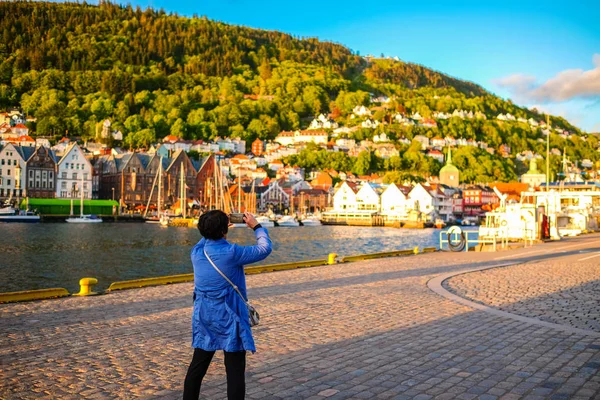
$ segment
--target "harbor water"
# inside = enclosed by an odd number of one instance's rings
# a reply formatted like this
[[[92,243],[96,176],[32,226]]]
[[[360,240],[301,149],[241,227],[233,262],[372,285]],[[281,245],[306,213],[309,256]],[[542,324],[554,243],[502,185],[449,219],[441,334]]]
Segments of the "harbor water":
[[[96,290],[105,290],[112,282],[133,279],[187,273],[191,273],[190,249],[201,238],[197,229],[186,228],[162,227],[156,224],[126,224],[112,223],[75,225],[71,224],[48,223],[44,224],[0,224],[0,292],[62,287],[72,292],[78,291],[78,280],[83,277],[96,277],[99,281]],[[418,230],[372,227],[332,226],[278,227],[269,229],[274,246],[272,255],[257,265],[325,258],[330,253],[336,253],[341,256],[396,250],[439,246],[439,230],[430,229]],[[241,245],[254,244],[254,234],[249,228],[232,228],[227,239]]]

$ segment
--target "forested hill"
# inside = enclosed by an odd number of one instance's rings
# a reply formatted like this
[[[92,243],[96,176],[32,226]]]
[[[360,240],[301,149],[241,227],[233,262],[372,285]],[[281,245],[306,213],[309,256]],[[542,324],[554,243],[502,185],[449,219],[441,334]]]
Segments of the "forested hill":
[[[87,139],[98,138],[102,121],[109,118],[113,128],[123,132],[127,148],[147,147],[170,134],[185,139],[213,139],[219,136],[239,136],[251,143],[255,138],[272,139],[283,130],[305,129],[312,118],[322,113],[327,114],[342,126],[355,127],[363,121],[353,117],[352,110],[361,104],[373,109],[372,119],[383,123],[378,128],[353,130],[350,136],[358,141],[385,132],[393,141],[418,135],[462,138],[486,142],[493,149],[505,144],[515,153],[528,150],[543,153],[542,134],[523,120],[542,121],[544,116],[493,95],[476,84],[460,80],[422,66],[397,60],[362,57],[342,45],[313,39],[300,39],[284,33],[230,25],[198,17],[188,18],[158,10],[134,8],[102,2],[99,6],[73,3],[2,1],[0,7],[0,109],[18,106],[37,121],[29,123],[35,135],[61,137],[66,134]],[[473,175],[473,179],[513,179],[519,166],[481,149],[469,152],[469,164],[483,165],[483,161],[492,159],[503,165],[501,174],[492,168]],[[408,116],[418,113],[427,120],[439,112],[449,114],[458,110],[484,115],[488,119],[439,119],[435,127],[401,125],[393,117],[399,113]],[[596,138],[569,146],[562,137],[551,135],[551,146],[566,149],[571,157],[597,159]],[[393,168],[434,175],[439,168],[415,149]],[[550,117],[552,126],[580,134],[579,130],[562,118]],[[505,122],[496,120],[497,115],[508,113],[519,120]],[[381,95],[394,100],[386,104],[370,104]],[[374,162],[371,169],[382,168]]]
[[[211,21],[205,18],[186,18],[151,9],[145,10],[103,2],[99,6],[71,3],[24,2],[1,2],[0,7],[0,26],[2,30],[3,56],[11,56],[18,71],[42,70],[50,67],[65,71],[111,70],[115,65],[143,67],[154,64],[167,75],[176,72],[222,76],[234,74],[236,66],[246,65],[255,70],[264,59],[291,60],[296,62],[323,65],[344,73],[351,73],[361,65],[361,59],[344,46],[314,39],[298,40],[287,34],[271,31],[253,29]]]
[[[87,71],[110,70],[117,66],[135,66],[134,71],[140,71],[140,67],[155,66],[167,75],[175,72],[213,76],[230,76],[236,72],[236,67],[247,66],[256,71],[265,60],[290,61],[325,66],[347,77],[355,76],[365,67],[365,61],[344,46],[315,39],[298,39],[283,33],[229,25],[204,18],[186,18],[160,11],[122,6],[105,2],[98,6],[73,3],[17,2],[2,2],[0,8],[2,39],[1,55],[19,72],[55,68],[62,71]],[[482,95],[486,92],[480,86],[453,78],[419,65],[410,63],[396,62],[392,66],[374,65],[369,71],[369,77],[385,82],[397,83],[411,89],[424,86],[439,87],[453,87],[466,94]],[[8,76],[5,65],[3,79]]]

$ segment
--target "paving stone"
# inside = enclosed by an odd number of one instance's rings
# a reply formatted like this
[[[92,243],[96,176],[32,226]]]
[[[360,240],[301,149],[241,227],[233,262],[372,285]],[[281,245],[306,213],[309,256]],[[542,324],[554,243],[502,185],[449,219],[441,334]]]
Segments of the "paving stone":
[[[600,396],[600,342],[592,337],[572,334],[486,313],[448,300],[429,290],[426,283],[438,274],[497,263],[493,254],[479,253],[456,254],[436,253],[414,257],[392,258],[248,276],[249,295],[265,319],[254,331],[258,352],[247,357],[247,398],[252,399],[339,399],[362,398],[484,399],[538,396],[554,399],[594,398]],[[193,352],[190,346],[191,300],[192,285],[188,283],[126,291],[86,298],[71,297],[49,301],[0,305],[0,398],[12,399],[93,397],[111,399],[180,399],[185,373]],[[452,291],[473,300],[517,314],[579,327],[591,318],[587,312],[598,289],[596,264],[578,263],[578,267],[553,259],[456,276],[447,282]],[[222,353],[218,352],[202,384],[202,399],[222,399],[227,389]],[[596,325],[587,324],[586,329],[597,333]]]

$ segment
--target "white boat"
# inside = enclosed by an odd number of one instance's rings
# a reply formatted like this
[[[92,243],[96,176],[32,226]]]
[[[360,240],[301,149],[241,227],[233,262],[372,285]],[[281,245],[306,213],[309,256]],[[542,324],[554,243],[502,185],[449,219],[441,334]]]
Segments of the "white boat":
[[[168,227],[170,223],[170,218],[168,215],[164,214],[160,217],[159,221],[160,225],[164,227]]]
[[[310,217],[303,218],[301,221],[301,223],[305,226],[318,226],[322,225],[320,220],[318,217],[314,216],[308,216]]]
[[[19,210],[15,208],[11,207],[4,207],[0,209],[0,222],[27,222],[31,223],[40,221],[40,216],[33,212],[28,210]]]
[[[257,216],[256,218],[257,222],[261,224],[262,226],[267,228],[269,227],[273,227],[275,226],[274,221],[265,216]]]
[[[66,222],[71,223],[100,223],[104,221],[99,217],[98,216],[89,214],[90,215],[85,215],[81,214],[80,217],[76,217],[68,218],[67,217]]]
[[[296,227],[300,226],[299,222],[292,216],[287,215],[289,216],[284,216],[277,220],[277,223],[279,227]]]
[[[82,176],[81,182],[81,186],[80,193],[81,191],[80,205],[80,217],[71,217],[66,219],[66,223],[103,223],[102,219],[94,215],[89,214],[85,215],[83,214],[84,204],[83,180],[83,173]]]

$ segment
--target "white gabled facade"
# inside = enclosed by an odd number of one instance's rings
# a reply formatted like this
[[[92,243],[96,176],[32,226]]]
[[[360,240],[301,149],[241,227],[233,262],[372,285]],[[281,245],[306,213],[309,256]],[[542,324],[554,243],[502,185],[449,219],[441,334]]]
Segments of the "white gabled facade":
[[[423,185],[419,183],[413,187],[408,196],[413,206],[413,209],[427,215],[429,215],[435,212],[434,202],[434,198],[429,191]]]
[[[77,199],[81,197],[82,190],[85,199],[92,199],[92,180],[93,168],[91,164],[86,158],[82,150],[76,143],[72,143],[65,151],[64,155],[57,164],[56,183],[56,198],[64,198]],[[83,188],[82,185],[82,176],[83,178]]]
[[[9,143],[0,151],[0,198],[20,198],[26,196],[26,161],[23,157],[22,151],[13,144]]]
[[[344,181],[340,186],[335,193],[333,197],[333,211],[340,212],[356,211],[357,209],[356,194],[352,188]]]
[[[380,208],[380,196],[375,190],[372,185],[367,182],[362,185],[362,186],[356,194],[356,210],[361,211],[370,211],[379,212]]]
[[[390,184],[381,195],[381,214],[386,215],[389,220],[401,220],[406,218],[408,210],[411,208],[411,203],[405,194],[400,190],[396,184]]]

